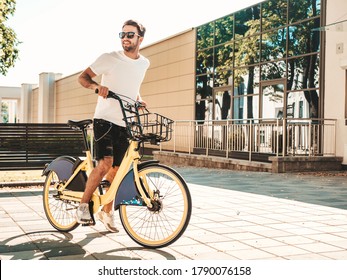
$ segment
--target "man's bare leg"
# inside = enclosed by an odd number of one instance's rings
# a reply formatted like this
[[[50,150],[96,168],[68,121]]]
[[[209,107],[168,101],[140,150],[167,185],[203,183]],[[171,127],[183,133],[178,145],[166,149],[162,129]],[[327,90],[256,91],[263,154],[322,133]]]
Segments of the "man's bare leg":
[[[97,216],[100,221],[102,221],[106,228],[108,230],[112,232],[119,232],[114,223],[113,206],[113,199],[111,202],[103,206],[101,211],[97,213]],[[118,167],[114,168],[110,168],[107,173],[106,173],[104,178],[110,182],[110,184],[113,180],[116,173],[118,169]],[[107,187],[106,191],[107,193],[108,189]]]
[[[102,179],[107,173],[110,169],[112,165],[113,159],[112,157],[105,157],[105,158],[99,161],[98,164],[93,170],[89,176],[87,181],[85,190],[81,200],[81,203],[89,203],[94,192],[98,186]]]
[[[113,159],[112,157],[105,157],[104,159],[100,160],[97,166],[93,170],[89,176],[86,185],[85,190],[81,199],[81,201],[76,211],[75,217],[77,222],[83,224],[89,224],[92,218],[89,212],[89,208],[88,204],[91,199],[93,194],[100,182],[104,175],[105,176],[112,165]]]
[[[119,166],[114,166],[116,167],[110,168],[105,177],[105,179],[111,183],[111,185],[117,172],[119,168]],[[112,211],[113,205],[113,201],[111,201],[111,202],[103,206],[103,211],[107,213],[110,213]],[[108,191],[108,189],[105,190]]]

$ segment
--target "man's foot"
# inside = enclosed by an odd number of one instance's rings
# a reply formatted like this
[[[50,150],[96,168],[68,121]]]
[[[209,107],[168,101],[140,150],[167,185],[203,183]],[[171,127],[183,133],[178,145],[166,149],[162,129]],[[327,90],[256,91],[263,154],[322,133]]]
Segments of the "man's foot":
[[[90,214],[89,207],[88,203],[80,203],[80,204],[76,211],[75,218],[76,216],[76,221],[81,224],[89,224],[92,220],[92,218]]]
[[[108,231],[116,233],[120,231],[115,227],[114,223],[113,214],[104,212],[103,209],[96,214],[98,219],[103,223]]]

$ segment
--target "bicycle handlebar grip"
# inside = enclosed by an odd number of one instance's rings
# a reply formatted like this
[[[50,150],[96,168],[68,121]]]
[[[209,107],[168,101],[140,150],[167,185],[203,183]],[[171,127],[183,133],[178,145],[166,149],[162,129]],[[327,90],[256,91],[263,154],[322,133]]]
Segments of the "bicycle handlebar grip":
[[[121,100],[120,96],[119,96],[115,93],[111,91],[108,91],[107,99],[108,98],[112,98],[117,100],[121,102]],[[96,89],[95,90],[95,94],[98,94],[99,92],[98,88]]]
[[[111,91],[109,91],[107,97],[107,98],[112,97],[115,99],[118,99],[118,96],[114,93]],[[99,89],[97,89],[99,88],[95,89],[95,94],[98,94],[99,93]]]

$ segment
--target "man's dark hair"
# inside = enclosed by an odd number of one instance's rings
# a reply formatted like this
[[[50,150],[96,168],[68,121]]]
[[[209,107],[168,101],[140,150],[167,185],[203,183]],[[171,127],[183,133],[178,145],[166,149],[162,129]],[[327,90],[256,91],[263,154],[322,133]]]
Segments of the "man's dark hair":
[[[135,20],[128,20],[123,24],[123,28],[126,25],[130,25],[136,27],[138,31],[138,34],[142,37],[144,37],[146,30],[146,28],[141,24]]]

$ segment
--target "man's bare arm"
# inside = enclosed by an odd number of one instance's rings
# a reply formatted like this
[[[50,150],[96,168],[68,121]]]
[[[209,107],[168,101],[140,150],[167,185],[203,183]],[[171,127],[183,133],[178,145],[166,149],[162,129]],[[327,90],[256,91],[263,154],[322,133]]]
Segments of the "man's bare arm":
[[[100,85],[92,79],[97,75],[90,69],[92,68],[89,67],[81,73],[78,79],[79,82],[83,87],[94,90],[98,89],[98,94],[103,97],[106,98],[108,94],[108,88]]]
[[[88,88],[94,90],[97,88],[98,84],[93,79],[96,75],[89,67],[81,73],[78,79],[79,82],[83,87]]]

